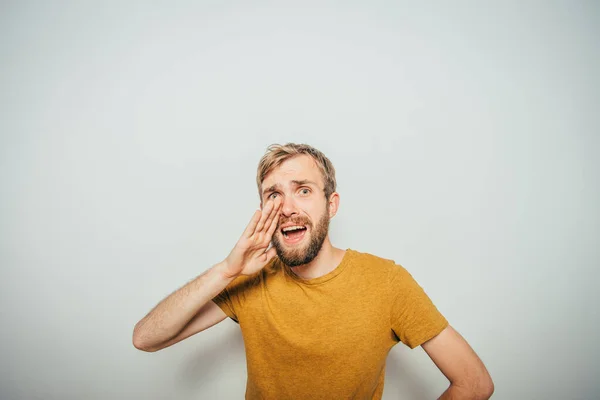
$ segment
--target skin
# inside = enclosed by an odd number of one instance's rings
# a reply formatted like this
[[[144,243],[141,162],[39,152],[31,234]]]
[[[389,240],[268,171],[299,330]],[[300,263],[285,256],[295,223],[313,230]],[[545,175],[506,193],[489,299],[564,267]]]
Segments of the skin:
[[[329,221],[336,215],[339,205],[339,195],[336,191],[327,198],[325,197],[323,176],[312,158],[306,155],[299,155],[283,162],[280,166],[269,173],[263,181],[261,188],[261,204],[271,201],[281,201],[281,208],[278,227],[275,231],[272,239],[273,245],[281,260],[293,268],[293,272],[301,278],[308,279],[319,277],[329,273],[337,267],[345,254],[345,250],[333,247],[330,240],[328,231]],[[300,243],[290,245],[286,244],[280,227],[288,224],[307,225],[307,230],[304,237]],[[317,253],[307,258],[310,246],[317,247]],[[300,184],[296,181],[308,181]],[[299,264],[299,260],[307,261]]]
[[[333,271],[340,263],[346,251],[332,246],[328,232],[329,220],[335,216],[339,207],[339,194],[334,192],[327,199],[324,194],[324,180],[312,157],[301,155],[287,160],[265,177],[261,190],[275,188],[262,194],[261,209],[256,211],[242,235],[228,257],[164,299],[134,327],[133,343],[136,348],[150,352],[161,350],[204,330],[224,320],[226,315],[211,299],[220,292],[237,276],[250,275],[259,271],[276,255],[294,265],[291,270],[301,278],[310,279],[322,276]],[[441,395],[440,399],[488,399],[494,391],[492,379],[483,363],[464,338],[453,327],[449,326],[436,336],[421,345],[424,350],[450,382],[448,389]],[[280,226],[290,223],[307,225],[308,229],[302,241],[292,246],[284,242]],[[313,181],[299,185],[298,181]],[[274,246],[269,249],[270,242]]]
[[[482,400],[489,399],[494,391],[494,385],[489,373],[481,360],[467,342],[452,326],[448,327],[435,337],[424,343],[421,346],[439,369],[451,383],[448,389],[441,395],[440,400],[465,399]]]

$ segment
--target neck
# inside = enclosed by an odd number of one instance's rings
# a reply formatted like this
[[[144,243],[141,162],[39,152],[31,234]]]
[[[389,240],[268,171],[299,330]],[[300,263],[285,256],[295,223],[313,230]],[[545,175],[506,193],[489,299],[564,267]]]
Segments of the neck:
[[[329,236],[327,236],[317,256],[309,263],[291,268],[293,273],[303,279],[314,279],[323,276],[332,271],[339,265],[345,253],[345,250],[333,247],[329,239]]]

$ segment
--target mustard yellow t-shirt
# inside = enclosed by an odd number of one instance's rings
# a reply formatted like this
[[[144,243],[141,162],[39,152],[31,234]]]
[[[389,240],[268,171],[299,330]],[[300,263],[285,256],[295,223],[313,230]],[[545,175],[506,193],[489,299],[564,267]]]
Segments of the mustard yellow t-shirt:
[[[449,324],[423,290],[406,270],[395,262],[369,254],[347,249],[339,266],[324,276],[306,280],[297,276],[276,257],[262,270],[255,275],[238,277],[213,300],[227,315],[240,325],[246,352],[248,378],[246,388],[246,399],[302,400],[307,399],[382,399],[386,359],[390,349],[400,341],[413,349],[440,333]]]

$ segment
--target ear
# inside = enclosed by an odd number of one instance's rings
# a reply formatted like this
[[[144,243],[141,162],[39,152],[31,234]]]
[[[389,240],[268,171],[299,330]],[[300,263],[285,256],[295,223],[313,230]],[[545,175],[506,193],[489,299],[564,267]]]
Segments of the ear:
[[[339,204],[340,198],[339,193],[335,192],[333,193],[332,193],[329,199],[328,210],[330,219],[334,217],[336,215],[339,208]]]

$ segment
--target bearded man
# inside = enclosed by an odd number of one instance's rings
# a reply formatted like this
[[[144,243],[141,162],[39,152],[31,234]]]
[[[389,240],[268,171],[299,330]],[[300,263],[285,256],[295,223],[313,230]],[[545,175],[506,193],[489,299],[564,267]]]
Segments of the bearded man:
[[[449,323],[406,269],[390,260],[354,250],[333,247],[329,237],[329,223],[338,211],[340,197],[336,190],[335,170],[331,162],[322,152],[306,144],[270,145],[258,166],[257,183],[261,204],[233,249],[226,258],[163,300],[134,327],[133,344],[138,349],[151,352],[168,347],[229,318],[239,324],[245,344],[248,375],[245,399],[382,399],[386,359],[391,348],[400,341],[411,348],[421,346],[451,383],[439,399],[487,399],[493,394],[493,383],[485,366],[467,342]]]

